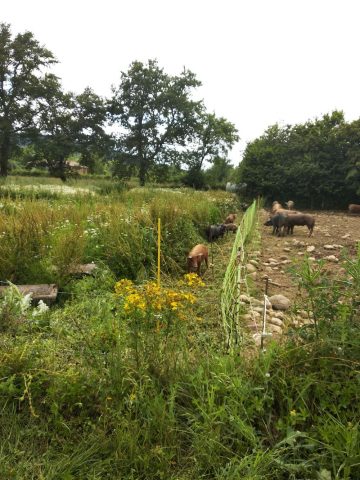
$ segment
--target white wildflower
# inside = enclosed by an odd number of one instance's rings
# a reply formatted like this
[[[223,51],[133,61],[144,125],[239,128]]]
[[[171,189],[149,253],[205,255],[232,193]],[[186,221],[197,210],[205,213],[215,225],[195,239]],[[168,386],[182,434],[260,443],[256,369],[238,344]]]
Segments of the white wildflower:
[[[37,309],[34,309],[32,314],[34,317],[42,314],[48,311],[49,309],[48,305],[43,302],[43,300],[40,300],[36,308]]]
[[[32,293],[28,293],[21,298],[20,303],[20,308],[21,314],[25,314],[28,309],[30,308],[32,299]]]

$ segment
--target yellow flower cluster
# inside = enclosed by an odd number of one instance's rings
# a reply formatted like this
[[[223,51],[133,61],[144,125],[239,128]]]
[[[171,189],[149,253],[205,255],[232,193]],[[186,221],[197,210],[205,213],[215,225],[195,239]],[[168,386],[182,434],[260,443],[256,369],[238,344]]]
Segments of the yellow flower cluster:
[[[128,279],[123,279],[121,280],[115,284],[115,293],[120,296],[124,296],[135,292],[135,287],[132,281]]]
[[[115,294],[123,298],[124,302],[124,309],[126,312],[139,311],[145,311],[149,313],[153,312],[154,313],[170,311],[177,311],[188,305],[194,304],[196,299],[193,294],[181,291],[175,291],[167,288],[159,287],[156,282],[148,282],[140,286],[134,285],[132,281],[127,279],[123,279],[115,284]]]
[[[205,284],[201,278],[201,277],[196,274],[198,273],[189,273],[184,275],[184,281],[179,282],[182,284],[185,284],[186,286],[195,287],[203,287],[206,285]]]

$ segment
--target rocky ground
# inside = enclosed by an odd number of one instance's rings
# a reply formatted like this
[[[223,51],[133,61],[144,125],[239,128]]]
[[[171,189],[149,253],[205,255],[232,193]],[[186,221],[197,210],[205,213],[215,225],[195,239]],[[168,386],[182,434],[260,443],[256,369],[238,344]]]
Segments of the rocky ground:
[[[316,223],[313,236],[309,237],[307,227],[295,227],[293,235],[282,237],[273,236],[271,227],[262,226],[269,214],[264,209],[260,214],[261,248],[254,253],[248,264],[248,271],[253,280],[256,293],[252,296],[244,295],[242,301],[247,313],[243,315],[243,320],[247,327],[254,335],[256,342],[259,344],[263,313],[263,299],[266,277],[268,280],[268,295],[272,304],[268,306],[267,318],[268,322],[267,331],[279,336],[289,325],[299,325],[312,321],[307,312],[302,309],[302,293],[298,287],[298,281],[292,272],[293,268],[300,264],[307,254],[311,262],[324,259],[324,269],[331,275],[340,276],[344,273],[343,262],[346,256],[353,257],[356,253],[357,245],[360,241],[360,215],[352,216],[342,212],[305,212],[315,215]]]

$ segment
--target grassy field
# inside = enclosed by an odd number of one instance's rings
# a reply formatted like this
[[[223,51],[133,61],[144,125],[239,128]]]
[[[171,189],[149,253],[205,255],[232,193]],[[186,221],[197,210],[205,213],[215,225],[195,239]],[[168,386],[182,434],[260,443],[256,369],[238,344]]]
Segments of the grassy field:
[[[0,479],[174,479],[282,479],[360,479],[359,394],[359,337],[360,255],[346,264],[350,283],[346,286],[312,275],[311,269],[302,268],[303,284],[314,301],[321,302],[316,332],[309,328],[290,331],[284,342],[271,344],[264,354],[240,344],[231,356],[225,349],[220,312],[221,285],[234,238],[232,234],[212,245],[211,266],[201,281],[193,276],[184,276],[186,254],[195,243],[204,242],[204,226],[218,221],[237,208],[237,198],[223,192],[199,192],[150,188],[129,190],[83,181],[69,186],[93,191],[72,194],[44,189],[40,195],[14,179],[0,188],[0,279],[18,283],[57,282],[60,288],[59,302],[51,308],[31,305],[12,288],[0,301]],[[162,222],[162,285],[156,286],[156,223],[159,216]],[[99,266],[94,276],[75,280],[70,273],[75,264],[92,261]]]

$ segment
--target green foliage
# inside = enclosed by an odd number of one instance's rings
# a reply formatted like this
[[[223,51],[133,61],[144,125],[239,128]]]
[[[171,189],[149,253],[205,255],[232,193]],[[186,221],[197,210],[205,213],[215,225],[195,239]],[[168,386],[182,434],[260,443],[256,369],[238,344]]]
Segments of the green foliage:
[[[206,184],[213,188],[220,188],[224,189],[227,182],[231,179],[234,169],[229,160],[225,158],[219,157],[215,157],[212,166],[205,171],[205,180]]]
[[[238,169],[239,181],[247,184],[246,192],[249,197],[264,196],[268,201],[276,199],[281,201],[285,201],[290,198],[298,205],[313,208],[344,208],[349,203],[357,203],[359,171],[358,166],[360,129],[358,120],[348,124],[344,120],[343,113],[335,111],[331,114],[307,123],[281,128],[277,125],[272,126],[259,138],[247,145],[243,160]]]
[[[147,64],[137,61],[133,62],[127,72],[122,72],[120,85],[118,89],[114,89],[110,107],[110,111],[114,123],[118,122],[125,132],[120,139],[120,150],[118,162],[123,165],[137,166],[140,184],[144,185],[152,167],[158,163],[167,164],[167,157],[177,146],[182,144],[189,133],[193,122],[194,113],[199,109],[201,103],[191,100],[191,90],[201,84],[192,72],[184,70],[179,76],[171,76],[165,73],[158,65],[156,60],[149,60]]]
[[[233,124],[222,117],[218,118],[213,114],[206,113],[204,108],[196,118],[196,122],[194,127],[194,131],[191,136],[191,141],[190,146],[182,155],[183,162],[188,165],[190,169],[201,169],[205,161],[211,163],[221,155],[227,155],[228,151],[239,139],[236,128]]]
[[[33,34],[29,32],[17,35],[12,40],[10,26],[1,22],[0,27],[0,176],[6,176],[8,172],[8,164],[11,152],[16,145],[20,135],[31,135],[33,132],[39,107],[45,91],[45,79],[42,75],[42,70],[57,62],[52,53],[40,45],[38,41],[34,39]]]

